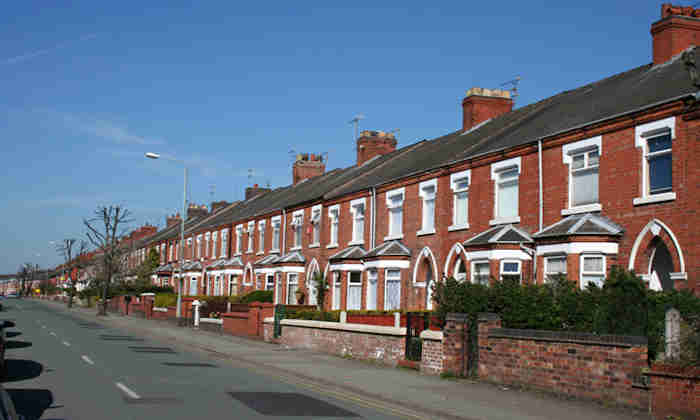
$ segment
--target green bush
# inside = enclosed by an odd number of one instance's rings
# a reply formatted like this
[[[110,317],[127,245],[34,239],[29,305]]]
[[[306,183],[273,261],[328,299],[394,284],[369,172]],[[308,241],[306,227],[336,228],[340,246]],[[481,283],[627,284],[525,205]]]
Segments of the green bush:
[[[170,293],[159,293],[155,295],[155,299],[154,306],[157,307],[171,307],[176,305],[177,299],[177,295]]]
[[[303,310],[292,313],[288,313],[286,316],[287,319],[294,319],[311,320],[322,321],[335,322],[339,322],[340,318],[340,311],[331,311],[331,312],[312,310]]]
[[[254,302],[271,303],[273,302],[273,291],[261,290],[256,290],[242,296],[239,303],[250,303]]]

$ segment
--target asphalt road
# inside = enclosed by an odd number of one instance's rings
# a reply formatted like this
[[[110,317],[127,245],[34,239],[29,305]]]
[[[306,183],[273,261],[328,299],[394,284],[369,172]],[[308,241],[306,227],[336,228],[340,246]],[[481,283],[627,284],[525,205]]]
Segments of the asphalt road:
[[[342,418],[397,419],[386,411],[357,404],[349,400],[331,398],[277,379],[268,373],[258,373],[219,359],[210,359],[204,354],[192,352],[148,337],[139,336],[30,300],[3,300],[4,311],[0,313],[0,319],[13,320],[17,327],[7,330],[7,374],[2,384],[9,392],[19,412],[29,419],[212,419],[264,419],[285,418],[337,419]]]

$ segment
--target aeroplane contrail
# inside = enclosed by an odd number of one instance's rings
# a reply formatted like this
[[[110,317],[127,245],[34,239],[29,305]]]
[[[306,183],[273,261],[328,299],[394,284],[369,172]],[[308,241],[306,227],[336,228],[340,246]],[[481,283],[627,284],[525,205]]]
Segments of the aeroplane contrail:
[[[10,65],[20,63],[52,52],[66,47],[71,44],[88,40],[96,38],[98,34],[87,34],[75,40],[66,41],[58,44],[52,47],[28,52],[17,56],[4,59],[2,63],[6,65]]]

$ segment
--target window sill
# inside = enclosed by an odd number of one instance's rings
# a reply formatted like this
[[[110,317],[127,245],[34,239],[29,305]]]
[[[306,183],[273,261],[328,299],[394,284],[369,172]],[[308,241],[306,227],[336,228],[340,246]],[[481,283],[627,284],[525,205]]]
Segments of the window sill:
[[[508,224],[516,223],[520,223],[520,216],[515,216],[517,217],[501,218],[493,219],[489,221],[489,225],[493,226],[497,225]]]
[[[384,237],[384,241],[395,240],[400,240],[404,238],[404,236],[405,235],[402,234],[398,235],[388,236]]]
[[[456,231],[469,229],[469,224],[465,224],[467,225],[453,225],[448,227],[448,231]]]
[[[364,241],[350,241],[349,243],[348,241],[348,246],[351,246],[364,245]]]
[[[331,244],[327,245],[326,249],[327,248],[328,249],[337,248],[338,246],[337,242],[336,244]]]
[[[297,251],[302,249],[302,247],[300,246],[296,246],[298,247],[293,247],[288,250],[290,251]]]
[[[426,231],[420,230],[416,232],[416,235],[419,236],[431,235],[436,233],[437,232],[433,229],[434,230]]]
[[[676,199],[676,192],[667,192],[669,193],[664,193],[652,195],[645,197],[639,197],[633,199],[633,203],[636,207],[636,205],[642,205],[655,203],[668,201],[672,201]]]
[[[279,254],[279,249],[274,249],[270,251],[270,254]]]
[[[258,252],[255,254],[259,256],[260,255],[264,255],[264,252],[260,251],[262,252]]]
[[[602,211],[602,205],[598,203],[595,204],[591,204],[572,207],[567,209],[563,209],[561,212],[562,215],[570,215],[584,213]]]
[[[235,256],[242,256],[242,253],[238,252],[233,255]]]
[[[307,247],[310,248],[319,248],[320,246],[320,244],[318,243],[313,243],[315,244],[311,244]]]

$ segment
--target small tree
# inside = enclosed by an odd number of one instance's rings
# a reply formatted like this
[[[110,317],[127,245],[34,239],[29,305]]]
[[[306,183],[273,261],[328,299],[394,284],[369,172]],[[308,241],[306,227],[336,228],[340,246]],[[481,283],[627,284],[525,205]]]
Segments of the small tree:
[[[160,256],[155,248],[151,248],[145,261],[142,262],[137,269],[137,286],[142,287],[151,286],[151,279],[150,277],[153,272],[160,264]]]
[[[124,225],[129,224],[131,214],[129,210],[120,205],[112,205],[108,206],[100,206],[95,210],[93,218],[84,220],[84,224],[88,230],[87,234],[88,240],[102,253],[99,257],[101,288],[101,303],[98,309],[98,315],[106,315],[106,301],[111,283],[124,269],[124,257],[127,251],[125,247],[120,246],[119,239],[123,236]]]
[[[319,307],[322,312],[325,311],[325,303],[327,292],[329,289],[329,284],[326,278],[326,276],[319,272],[316,272],[313,277],[313,284],[316,289],[317,293],[317,302]]]
[[[78,242],[78,240],[73,238],[68,238],[60,242],[57,246],[57,252],[64,257],[64,268],[68,286],[64,289],[68,296],[67,307],[71,308],[73,304],[73,299],[76,293],[76,287],[78,272],[83,265],[83,260],[87,251],[87,243],[83,241]]]
[[[39,266],[35,264],[31,263],[24,263],[19,269],[17,274],[18,282],[18,288],[17,293],[18,297],[22,297],[28,295],[34,281],[37,275],[39,270]]]

